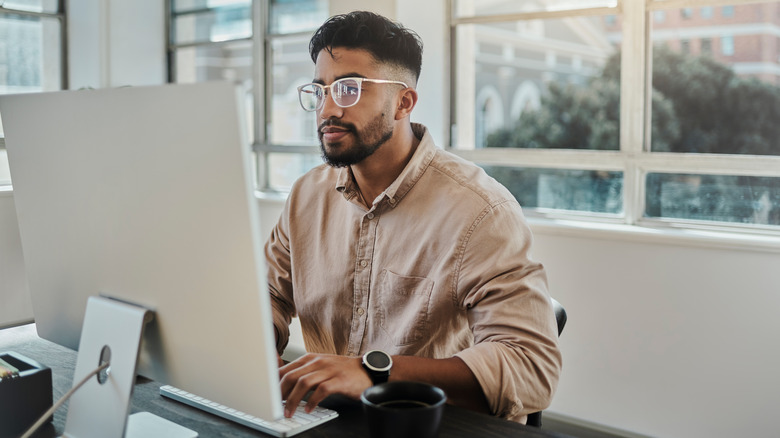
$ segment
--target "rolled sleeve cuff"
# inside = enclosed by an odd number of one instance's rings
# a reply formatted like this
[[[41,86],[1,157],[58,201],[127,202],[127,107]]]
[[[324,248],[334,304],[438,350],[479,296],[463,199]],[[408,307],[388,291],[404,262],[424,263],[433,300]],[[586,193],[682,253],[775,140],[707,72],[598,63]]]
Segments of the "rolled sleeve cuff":
[[[456,354],[470,369],[478,381],[491,410],[492,414],[513,421],[525,423],[528,413],[532,412],[531,406],[547,405],[549,401],[537,400],[523,400],[520,397],[531,397],[534,391],[523,390],[524,382],[522,376],[523,370],[518,369],[514,352],[506,351],[512,347],[496,342],[484,342],[473,346]]]

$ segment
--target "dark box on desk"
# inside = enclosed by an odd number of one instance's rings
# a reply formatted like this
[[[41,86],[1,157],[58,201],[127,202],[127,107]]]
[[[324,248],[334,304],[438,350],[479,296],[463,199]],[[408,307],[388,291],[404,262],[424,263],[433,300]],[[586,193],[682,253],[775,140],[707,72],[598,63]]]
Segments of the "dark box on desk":
[[[0,437],[4,438],[19,435],[25,431],[42,415],[52,406],[52,378],[51,369],[15,352],[0,352],[0,358],[19,370],[19,376],[0,380]]]

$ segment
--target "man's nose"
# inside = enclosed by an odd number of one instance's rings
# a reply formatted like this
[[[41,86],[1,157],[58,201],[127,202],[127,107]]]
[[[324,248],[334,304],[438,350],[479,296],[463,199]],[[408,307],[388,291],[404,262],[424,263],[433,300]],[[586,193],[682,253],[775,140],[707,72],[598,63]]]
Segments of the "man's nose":
[[[322,119],[336,118],[340,118],[343,114],[343,108],[337,105],[332,97],[332,93],[326,93],[322,106],[319,111],[319,117]]]

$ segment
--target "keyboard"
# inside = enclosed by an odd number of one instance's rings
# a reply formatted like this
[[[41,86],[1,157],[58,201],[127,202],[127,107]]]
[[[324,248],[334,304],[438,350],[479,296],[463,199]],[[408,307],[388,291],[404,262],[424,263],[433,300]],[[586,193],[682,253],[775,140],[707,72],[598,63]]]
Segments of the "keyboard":
[[[284,418],[273,421],[269,421],[253,416],[206,399],[169,385],[160,386],[160,395],[181,402],[254,429],[281,438],[290,437],[320,425],[337,417],[338,412],[318,406],[311,413],[306,413],[304,409],[305,401],[302,401],[291,418]]]

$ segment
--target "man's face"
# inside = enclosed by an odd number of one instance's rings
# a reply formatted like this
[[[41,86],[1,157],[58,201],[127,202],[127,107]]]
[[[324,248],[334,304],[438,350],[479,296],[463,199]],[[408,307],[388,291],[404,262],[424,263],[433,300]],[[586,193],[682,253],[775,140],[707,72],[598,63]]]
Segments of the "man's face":
[[[321,108],[317,110],[318,134],[323,157],[328,164],[337,167],[341,167],[359,163],[372,154],[392,137],[394,128],[394,104],[392,91],[397,91],[398,86],[364,82],[358,103],[348,108],[340,108],[328,94]],[[373,79],[390,79],[367,51],[357,49],[333,48],[333,57],[327,50],[322,50],[318,56],[315,67],[315,81],[327,86],[336,80],[347,77],[361,77]]]

